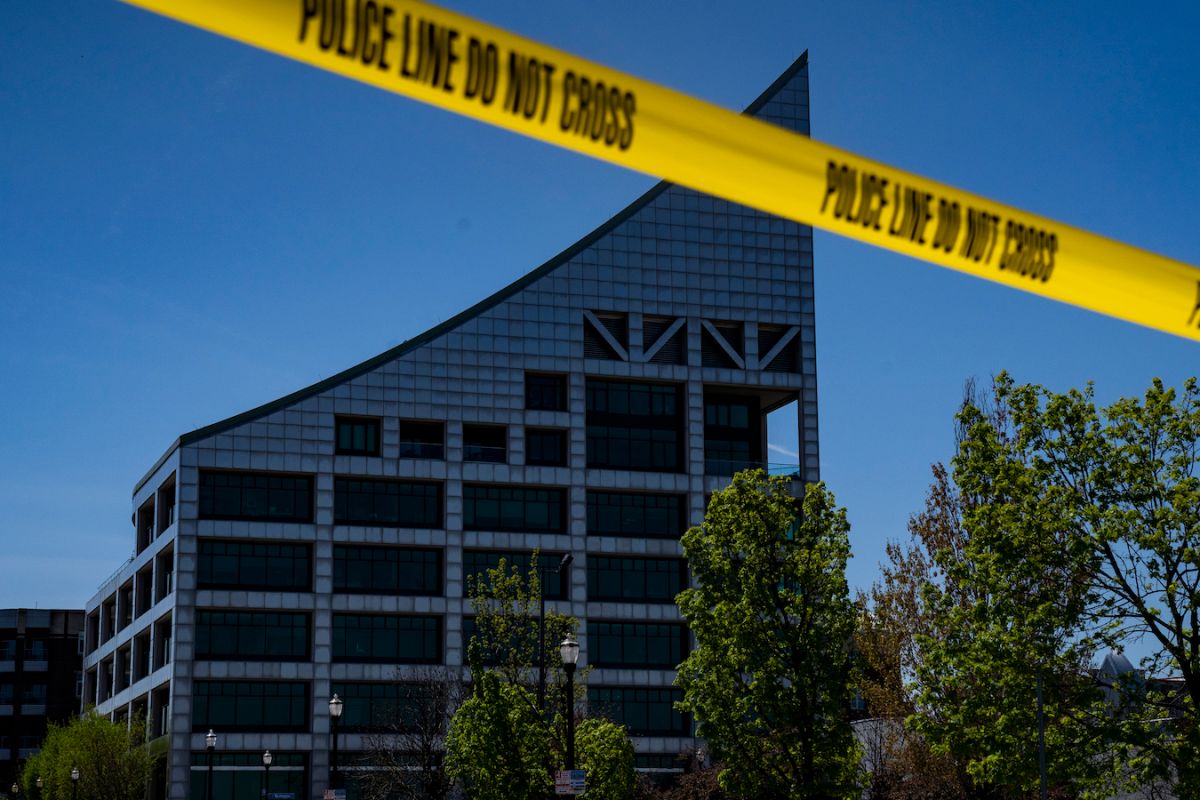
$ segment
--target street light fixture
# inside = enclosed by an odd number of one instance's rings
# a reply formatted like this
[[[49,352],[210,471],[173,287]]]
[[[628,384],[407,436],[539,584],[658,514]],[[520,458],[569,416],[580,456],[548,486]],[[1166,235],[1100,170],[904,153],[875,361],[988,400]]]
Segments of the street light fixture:
[[[539,667],[538,708],[544,716],[546,707],[545,623],[545,597],[544,576],[549,569],[538,566],[539,582],[540,611],[539,616]],[[556,575],[561,576],[564,570],[569,568],[573,561],[572,553],[565,553],[555,570]]]
[[[262,758],[262,762],[264,767],[262,795],[265,800],[269,797],[269,770],[273,761],[273,757],[269,749],[264,751]]]
[[[212,800],[213,794],[213,768],[214,752],[217,742],[217,736],[211,728],[205,737],[207,756],[207,777],[206,794],[207,800]]]
[[[580,649],[578,642],[569,636],[560,643],[559,649],[562,665],[566,674],[566,685],[564,701],[567,724],[566,769],[572,772],[575,768],[575,733],[574,710],[574,674],[578,661]]]
[[[11,787],[11,797],[15,799],[18,796],[19,788],[18,784],[15,780]]]
[[[77,800],[78,783],[80,778],[80,771],[77,767],[73,767],[71,771],[70,776],[72,783],[72,800]]]
[[[338,728],[341,716],[343,712],[344,703],[335,692],[329,703],[329,712],[331,720],[332,738],[331,771],[331,788],[340,788],[340,773],[338,767]]]
[[[37,790],[36,794],[37,796],[37,800],[41,800],[42,795],[43,781],[39,774],[35,780],[35,786]]]

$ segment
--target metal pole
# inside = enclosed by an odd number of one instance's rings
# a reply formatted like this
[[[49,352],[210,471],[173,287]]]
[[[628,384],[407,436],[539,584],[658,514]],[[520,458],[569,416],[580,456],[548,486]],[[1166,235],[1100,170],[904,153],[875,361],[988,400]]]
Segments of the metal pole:
[[[212,800],[213,796],[213,747],[209,746],[207,749],[208,753],[208,763],[206,793],[207,800]]]
[[[538,697],[538,707],[543,716],[545,715],[546,674],[545,657],[545,595],[542,584],[542,574],[540,566],[538,570],[540,603],[539,624]]]
[[[567,726],[566,761],[566,770],[575,770],[575,734],[573,677],[576,665],[572,663],[565,663],[564,667],[566,674],[565,707]]]
[[[1040,800],[1047,800],[1047,784],[1045,738],[1045,720],[1043,694],[1042,672],[1039,668],[1037,676],[1038,733],[1039,755]]]
[[[332,771],[331,788],[335,789],[340,788],[340,772],[338,766],[338,735],[339,717],[332,717],[332,732],[333,738],[332,755]]]

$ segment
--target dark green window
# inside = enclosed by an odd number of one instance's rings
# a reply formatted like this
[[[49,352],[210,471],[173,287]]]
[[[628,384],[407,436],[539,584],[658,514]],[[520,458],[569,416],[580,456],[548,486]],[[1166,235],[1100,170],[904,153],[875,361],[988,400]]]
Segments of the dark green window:
[[[589,712],[606,717],[626,726],[633,735],[686,736],[690,734],[690,725],[686,715],[674,709],[674,702],[682,700],[682,691],[672,688],[588,687]]]
[[[334,524],[422,528],[440,528],[442,519],[442,491],[440,483],[395,480],[334,478]]]
[[[401,420],[399,434],[399,457],[409,458],[444,459],[444,424],[440,422],[425,422]]]
[[[333,614],[333,660],[345,662],[372,662],[428,664],[442,662],[441,618],[427,616]]]
[[[307,522],[312,521],[312,477],[305,475],[285,475],[251,472],[200,470],[199,517],[203,519],[229,519]]]
[[[526,432],[526,465],[565,466],[567,462],[566,431],[528,428]]]
[[[197,589],[234,588],[288,591],[309,591],[311,587],[311,550],[308,544],[278,543],[203,539],[199,539],[199,554],[197,572]]]
[[[195,633],[195,658],[202,660],[257,660],[276,661],[309,660],[309,616],[305,613],[224,611],[220,610],[198,610],[196,614]]]
[[[504,426],[463,424],[463,461],[505,463],[507,459],[507,430]]]
[[[309,727],[308,686],[307,682],[262,682],[218,680],[196,680],[193,685],[192,731],[222,730],[227,731],[307,731]]]
[[[334,545],[334,592],[429,596],[442,594],[441,550],[378,546]]]
[[[423,706],[429,702],[428,697],[429,688],[421,684],[397,683],[333,682],[330,689],[344,701],[343,717],[340,724],[343,729],[351,731],[366,731],[410,732],[416,729],[416,723],[429,709]]]
[[[687,628],[683,624],[671,623],[626,623],[588,622],[588,637],[589,657],[593,665],[599,667],[639,667],[665,669],[675,669],[687,654]]]
[[[684,499],[683,495],[595,491],[589,490],[587,494],[587,535],[625,537],[678,539],[685,530]]]
[[[679,385],[635,383],[589,379],[586,388],[587,467],[633,470],[677,472],[683,471],[683,434],[686,415]]]
[[[380,455],[380,420],[376,418],[346,417],[338,416],[336,420],[336,454],[376,456]]]
[[[761,418],[758,398],[715,395],[705,395],[705,472],[710,475],[730,476],[737,472],[762,466],[761,433]]]
[[[533,555],[528,552],[506,552],[468,549],[463,552],[464,570],[464,596],[468,587],[468,576],[478,576],[486,580],[485,571],[497,567],[501,558],[505,560],[510,573],[514,565],[522,576],[527,576]],[[544,597],[548,599],[567,599],[570,582],[570,567],[557,574],[556,570],[562,558],[562,553],[540,552],[538,558],[539,569]]]
[[[263,770],[261,752],[222,753],[218,741],[218,751],[212,754],[212,796],[221,800],[262,800],[264,784],[270,800],[282,800],[286,798],[306,798],[309,794],[306,754],[283,752],[272,749],[272,764],[269,772]],[[191,752],[190,783],[190,798],[206,798],[210,753],[204,750]]]
[[[665,558],[614,557],[589,554],[587,560],[588,599],[633,602],[673,603],[676,595],[686,587],[686,564],[683,559]]]
[[[536,374],[527,373],[525,379],[525,408],[532,410],[567,411],[567,383],[565,375]]]
[[[466,484],[463,488],[464,494],[464,529],[469,530],[565,533],[565,514],[566,498],[564,489],[533,488]]]

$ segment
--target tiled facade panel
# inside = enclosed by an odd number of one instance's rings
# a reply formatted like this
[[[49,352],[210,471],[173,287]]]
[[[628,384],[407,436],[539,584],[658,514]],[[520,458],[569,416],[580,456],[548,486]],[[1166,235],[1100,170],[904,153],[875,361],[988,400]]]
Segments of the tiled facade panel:
[[[181,800],[188,794],[190,752],[203,750],[203,732],[192,730],[192,685],[196,680],[301,680],[310,682],[311,726],[308,732],[222,733],[222,751],[308,751],[313,797],[320,797],[328,771],[328,699],[332,682],[395,679],[398,668],[385,664],[334,663],[333,615],[352,612],[438,615],[447,666],[463,665],[463,550],[478,549],[575,553],[568,601],[555,601],[560,610],[579,616],[584,635],[588,619],[678,622],[673,604],[600,602],[587,600],[587,554],[681,556],[677,539],[587,536],[586,499],[589,488],[682,494],[689,525],[700,521],[706,496],[727,480],[705,474],[704,387],[742,388],[797,401],[801,475],[810,482],[818,477],[812,238],[810,228],[679,187],[658,187],[558,263],[547,267],[485,310],[354,377],[266,414],[195,440],[185,437],[177,452],[178,520],[175,530],[174,651],[170,713],[171,758],[168,779],[170,797]],[[682,429],[685,472],[665,473],[586,468],[586,378],[642,379],[680,384],[686,419]],[[195,609],[298,609],[311,615],[311,662],[193,661]],[[306,542],[312,545],[313,591],[304,593],[196,589],[198,536]],[[312,522],[259,522],[200,519],[198,482],[200,469],[296,472],[314,475]],[[441,549],[444,594],[431,597],[333,593],[334,543],[403,544]],[[443,482],[443,527],[432,529],[334,525],[334,476],[400,478]],[[464,529],[463,483],[565,488],[564,532],[538,534]],[[808,134],[807,66],[802,67],[756,113],[762,119]],[[335,417],[341,414],[380,418],[380,456],[335,455]],[[445,459],[398,458],[401,419],[445,422]],[[759,326],[799,327],[796,371],[768,371],[760,362]],[[625,315],[624,358],[591,358],[585,354],[585,327],[608,311]],[[507,425],[505,463],[464,462],[464,424]],[[642,341],[647,318],[681,320],[685,363],[652,363],[645,354],[654,341]],[[524,436],[528,426],[567,430],[566,466],[526,466]],[[563,412],[525,409],[526,372],[565,374],[568,406]],[[702,351],[712,325],[738,325],[742,366],[705,366]],[[592,686],[667,687],[675,675],[667,670],[596,668],[589,679]],[[639,752],[676,753],[690,745],[687,738],[650,736],[637,739]],[[345,734],[341,748],[350,753],[364,747],[359,735]],[[588,642],[583,635],[581,659],[587,661]]]

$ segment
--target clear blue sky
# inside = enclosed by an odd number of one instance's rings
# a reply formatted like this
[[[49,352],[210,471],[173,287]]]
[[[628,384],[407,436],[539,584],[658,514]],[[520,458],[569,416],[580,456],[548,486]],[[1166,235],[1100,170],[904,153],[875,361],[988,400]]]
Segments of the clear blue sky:
[[[79,606],[133,549],[129,496],[134,483],[180,433],[242,411],[332,374],[442,321],[564,249],[652,184],[652,180],[276,58],[112,1],[13,4],[0,27],[0,382],[0,606]],[[562,0],[548,4],[452,2],[457,10],[736,110],[746,105],[804,49],[810,49],[813,137],[1194,264],[1199,264],[1200,15],[1195,4],[1025,3],[596,3]],[[1101,399],[1140,393],[1154,375],[1176,384],[1200,370],[1198,345],[1026,295],[818,232],[815,244],[823,475],[851,514],[855,585],[870,584],[886,539],[904,536],[906,519],[921,506],[931,463],[951,455],[952,419],[964,378],[1000,371],[1062,390],[1094,380]]]

